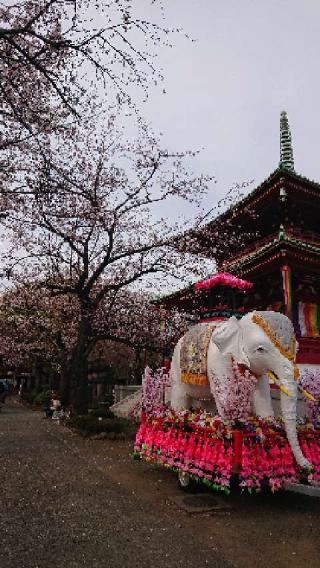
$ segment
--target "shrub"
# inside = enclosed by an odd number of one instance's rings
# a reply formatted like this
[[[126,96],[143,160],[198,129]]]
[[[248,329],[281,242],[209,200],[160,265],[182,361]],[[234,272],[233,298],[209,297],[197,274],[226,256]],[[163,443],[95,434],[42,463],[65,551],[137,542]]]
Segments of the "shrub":
[[[33,402],[34,404],[39,406],[43,406],[48,404],[51,398],[51,391],[50,389],[39,393],[34,397]]]
[[[100,408],[93,409],[90,413],[91,416],[99,417],[104,418],[114,418],[114,413],[108,408],[104,407],[100,407]]]
[[[34,399],[36,398],[39,393],[38,389],[37,388],[33,388],[30,392],[23,392],[22,396],[23,400],[24,400],[29,403],[32,404],[34,403]]]
[[[130,426],[130,422],[127,420],[114,417],[110,418],[103,418],[100,421],[98,417],[91,414],[86,415],[82,416],[75,416],[69,419],[67,423],[70,427],[74,428],[86,434],[96,434],[104,432],[107,433],[116,433],[116,434],[125,432]]]
[[[28,403],[38,405],[36,406],[46,405],[49,401],[51,397],[51,392],[50,385],[45,385],[41,386],[35,387],[29,391],[22,391],[22,395],[21,398]]]

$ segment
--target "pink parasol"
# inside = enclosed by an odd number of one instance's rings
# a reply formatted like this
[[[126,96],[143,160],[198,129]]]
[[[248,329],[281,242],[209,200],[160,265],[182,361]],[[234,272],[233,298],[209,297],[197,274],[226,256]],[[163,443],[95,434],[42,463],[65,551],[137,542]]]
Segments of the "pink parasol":
[[[211,276],[207,279],[194,284],[194,288],[197,290],[207,290],[212,288],[215,286],[220,285],[229,286],[244,291],[253,287],[253,283],[236,277],[228,273],[224,272],[225,273],[217,273]]]

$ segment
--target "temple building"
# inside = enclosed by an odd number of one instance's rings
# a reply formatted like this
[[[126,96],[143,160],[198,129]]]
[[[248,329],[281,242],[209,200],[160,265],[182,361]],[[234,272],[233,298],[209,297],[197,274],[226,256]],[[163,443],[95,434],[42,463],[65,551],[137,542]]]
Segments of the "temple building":
[[[250,282],[254,285],[245,289],[234,288],[232,293],[226,293],[223,288],[215,288],[215,294],[198,290],[193,286],[162,298],[158,302],[166,311],[175,308],[194,313],[198,312],[199,318],[215,316],[224,309],[227,316],[229,311],[239,314],[256,309],[281,311],[292,319],[299,342],[298,362],[304,366],[320,365],[320,185],[295,172],[291,135],[286,113],[282,111],[280,121],[280,160],[278,168],[246,197],[193,235],[193,248],[189,252],[202,255],[216,262],[218,272],[227,273]],[[212,248],[213,237],[222,227],[228,247]]]

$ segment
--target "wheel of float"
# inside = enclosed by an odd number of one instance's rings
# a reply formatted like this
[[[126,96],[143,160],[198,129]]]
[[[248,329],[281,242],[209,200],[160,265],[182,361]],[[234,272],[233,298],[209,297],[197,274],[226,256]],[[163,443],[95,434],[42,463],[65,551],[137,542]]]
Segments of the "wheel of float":
[[[178,484],[179,486],[184,492],[191,493],[199,492],[200,488],[199,487],[199,483],[198,483],[187,473],[183,471],[178,471]]]

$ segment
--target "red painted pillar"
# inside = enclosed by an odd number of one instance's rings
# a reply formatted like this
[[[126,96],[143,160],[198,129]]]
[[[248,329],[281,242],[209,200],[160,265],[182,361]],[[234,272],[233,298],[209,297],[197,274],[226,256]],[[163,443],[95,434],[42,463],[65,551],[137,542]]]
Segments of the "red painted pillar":
[[[233,433],[233,447],[234,451],[233,464],[233,469],[234,473],[238,473],[241,469],[242,463],[242,447],[243,435],[241,431],[239,430],[234,430]]]

